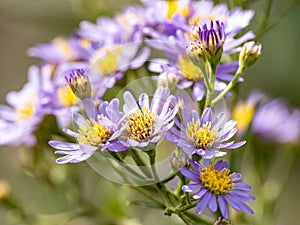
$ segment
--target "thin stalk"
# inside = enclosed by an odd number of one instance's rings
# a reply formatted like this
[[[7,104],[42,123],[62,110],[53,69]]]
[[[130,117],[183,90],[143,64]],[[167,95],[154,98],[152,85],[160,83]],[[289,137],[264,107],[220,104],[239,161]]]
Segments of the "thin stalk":
[[[208,107],[211,107],[212,95],[213,95],[215,79],[216,71],[217,66],[213,66],[210,62],[208,65],[208,67],[209,81],[207,90],[205,104],[204,109]]]
[[[236,84],[243,73],[245,69],[244,67],[239,67],[233,79],[226,87],[216,98],[212,100],[211,105],[212,107],[222,99]]]
[[[213,222],[209,220],[202,217],[198,216],[193,213],[188,212],[184,212],[183,214],[198,224],[205,225],[212,225]]]
[[[140,168],[141,172],[143,172],[146,177],[151,178],[151,173],[148,168],[146,164],[142,158],[140,156],[137,151],[138,150],[132,150],[131,148],[130,153],[130,154],[135,163],[139,166],[139,170]]]

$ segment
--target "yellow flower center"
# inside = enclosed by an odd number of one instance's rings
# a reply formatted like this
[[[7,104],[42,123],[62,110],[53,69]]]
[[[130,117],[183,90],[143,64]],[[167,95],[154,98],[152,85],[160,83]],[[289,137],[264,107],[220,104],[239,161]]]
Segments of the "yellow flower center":
[[[228,193],[234,189],[234,183],[235,179],[231,177],[235,174],[233,173],[230,174],[230,170],[226,168],[224,168],[220,171],[215,169],[213,164],[211,164],[201,172],[200,176],[202,183],[203,186],[213,194],[216,195],[223,195]]]
[[[199,129],[200,124],[200,120],[198,119],[195,123],[194,119],[191,119],[193,120],[188,123],[186,131],[186,135],[191,143],[193,143],[195,147],[201,149],[205,149],[211,147],[216,140],[217,138],[217,134],[216,128],[213,128],[211,131],[211,122],[208,122],[201,127]]]
[[[59,46],[60,49],[65,55],[66,56],[70,59],[74,58],[73,57],[72,51],[69,44],[67,39],[63,38],[55,38],[53,41],[54,44]]]
[[[33,114],[35,110],[34,105],[34,101],[30,101],[26,103],[21,108],[17,109],[17,119],[18,121],[25,120],[29,119]]]
[[[191,80],[197,81],[202,80],[203,76],[201,69],[194,64],[193,62],[188,59],[185,59],[183,56],[179,55],[178,60],[179,67],[182,74],[186,79]]]
[[[140,110],[136,110],[133,115],[134,116],[128,116],[129,124],[126,131],[130,132],[132,138],[139,141],[143,141],[148,139],[151,135],[154,129],[155,123],[154,119],[155,115],[154,112],[150,112],[149,109],[144,107]]]
[[[235,121],[237,121],[237,127],[238,131],[242,132],[246,130],[251,122],[255,111],[255,109],[254,105],[248,102],[243,102],[245,103],[239,103],[233,110],[232,116]]]
[[[108,129],[108,128],[101,125],[101,124],[90,118],[91,119],[86,120],[85,127],[84,129],[79,129],[79,134],[81,134],[77,137],[77,141],[82,144],[86,144],[94,146],[99,146],[99,144],[106,143],[106,141],[110,138],[112,134]]]
[[[59,103],[65,107],[70,107],[78,103],[79,102],[79,98],[74,94],[72,90],[69,86],[70,85],[67,85],[60,87],[57,92],[57,98]]]
[[[108,76],[118,71],[118,64],[120,57],[123,52],[123,50],[120,46],[116,45],[112,48],[109,48],[105,47],[96,51],[91,60],[92,65],[100,75],[104,76]]]
[[[176,13],[180,13],[183,17],[187,18],[189,13],[188,8],[188,6],[184,5],[186,6],[181,7],[178,5],[178,1],[176,0],[169,0],[171,1],[167,1],[168,7],[167,5],[168,9],[168,10],[166,15],[167,19],[172,19],[172,18]]]

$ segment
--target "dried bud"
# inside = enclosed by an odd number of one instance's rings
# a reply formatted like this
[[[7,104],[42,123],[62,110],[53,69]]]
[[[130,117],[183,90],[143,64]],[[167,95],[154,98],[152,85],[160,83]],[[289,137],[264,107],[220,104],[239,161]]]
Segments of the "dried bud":
[[[85,74],[85,71],[82,69],[78,69],[71,71],[71,72],[67,78],[66,76],[66,79],[70,87],[75,95],[82,100],[86,98],[90,98],[91,96],[91,87],[90,82],[88,78]]]
[[[168,72],[164,72],[159,75],[157,83],[158,87],[167,87],[172,90],[172,89],[176,88],[177,82],[178,84],[178,79],[176,75],[174,73]]]
[[[255,43],[254,41],[249,41],[251,42],[246,42],[243,46],[239,56],[239,66],[242,67],[247,68],[253,65],[261,54],[262,54],[262,45],[260,44]]]

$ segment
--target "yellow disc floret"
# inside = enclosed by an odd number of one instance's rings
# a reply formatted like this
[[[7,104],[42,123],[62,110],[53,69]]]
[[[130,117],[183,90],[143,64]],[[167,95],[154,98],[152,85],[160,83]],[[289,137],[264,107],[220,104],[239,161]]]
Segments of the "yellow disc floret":
[[[198,81],[203,79],[203,75],[201,69],[194,64],[191,60],[187,59],[180,55],[179,54],[178,61],[178,65],[182,74],[185,78],[189,80]]]
[[[234,189],[234,184],[235,178],[231,177],[235,174],[233,173],[230,174],[230,170],[226,168],[224,168],[220,171],[215,169],[213,164],[211,164],[200,173],[200,177],[202,182],[202,185],[213,194],[216,195],[223,195],[228,193]]]
[[[186,131],[186,135],[190,142],[197,148],[202,149],[206,149],[212,146],[215,141],[216,141],[217,137],[216,133],[217,133],[215,128],[214,127],[211,131],[211,122],[208,122],[201,127],[199,127],[200,125],[200,121],[199,119],[195,122],[194,118],[193,120],[188,123]]]
[[[127,128],[127,130],[131,135],[132,138],[139,141],[143,141],[148,139],[151,135],[154,129],[155,123],[154,119],[155,115],[154,112],[150,112],[149,109],[144,107],[144,108],[137,110],[133,113],[133,116],[128,116],[129,124]]]
[[[79,102],[79,98],[77,97],[76,96],[73,91],[69,86],[70,85],[65,85],[59,88],[58,88],[57,92],[57,96],[58,102],[62,105],[66,107],[70,107],[77,104]]]
[[[95,146],[99,146],[99,144],[104,144],[110,138],[112,134],[109,130],[108,127],[105,127],[99,123],[94,120],[90,118],[91,119],[86,120],[85,127],[84,129],[79,129],[79,134],[81,134],[77,137],[77,141],[82,144],[85,144]]]

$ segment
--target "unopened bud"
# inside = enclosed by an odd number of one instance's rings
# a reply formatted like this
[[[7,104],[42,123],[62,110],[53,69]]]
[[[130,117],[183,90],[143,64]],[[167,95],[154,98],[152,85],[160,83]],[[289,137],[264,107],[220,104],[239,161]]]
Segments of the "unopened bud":
[[[167,88],[172,89],[176,88],[176,86],[178,82],[178,78],[174,73],[168,72],[164,72],[160,74],[158,78],[157,83],[158,87],[169,87]]]
[[[215,21],[210,21],[210,25],[209,29],[207,24],[201,25],[195,27],[192,35],[195,39],[188,48],[194,52],[194,55],[198,55],[197,54],[201,57],[203,61],[208,62],[215,67],[219,64],[223,53],[223,46],[225,39],[225,30],[224,23],[217,20]]]
[[[171,165],[174,171],[178,171],[178,170],[186,165],[187,161],[187,157],[185,153],[181,152],[176,152],[170,161],[171,163]]]
[[[255,43],[254,41],[249,41],[251,42],[246,42],[243,46],[241,51],[239,55],[239,66],[242,67],[247,68],[253,65],[261,54],[262,54],[262,45],[260,44]]]
[[[220,217],[212,224],[215,225],[231,225],[232,223],[228,220]]]
[[[82,69],[76,69],[72,71],[66,78],[67,81],[74,94],[79,98],[83,100],[83,99],[92,97],[91,96],[91,86],[90,82],[88,78],[85,74],[85,71]]]

